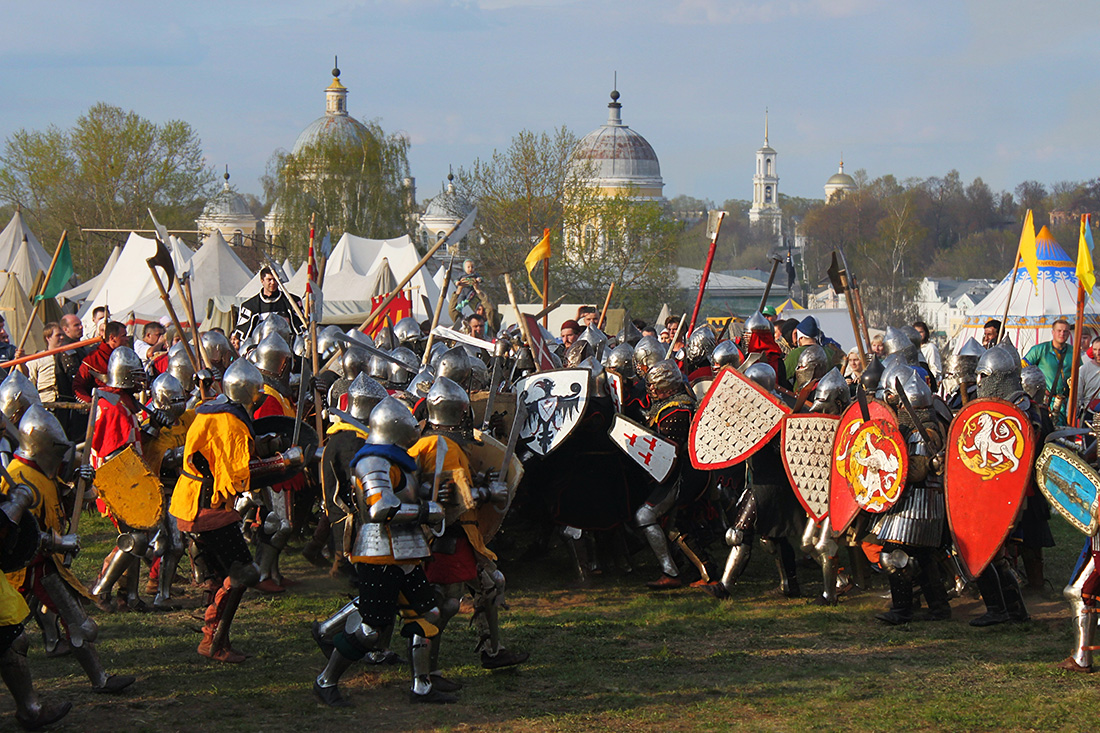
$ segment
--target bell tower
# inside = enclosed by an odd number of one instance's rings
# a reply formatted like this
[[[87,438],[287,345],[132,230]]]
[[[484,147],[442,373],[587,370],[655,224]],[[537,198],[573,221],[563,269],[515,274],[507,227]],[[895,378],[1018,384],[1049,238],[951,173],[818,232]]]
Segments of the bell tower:
[[[778,201],[778,179],[776,164],[777,152],[769,145],[768,114],[766,109],[764,145],[756,151],[756,167],[753,179],[753,194],[752,205],[749,212],[749,220],[752,225],[765,227],[776,235],[781,235],[782,217]]]

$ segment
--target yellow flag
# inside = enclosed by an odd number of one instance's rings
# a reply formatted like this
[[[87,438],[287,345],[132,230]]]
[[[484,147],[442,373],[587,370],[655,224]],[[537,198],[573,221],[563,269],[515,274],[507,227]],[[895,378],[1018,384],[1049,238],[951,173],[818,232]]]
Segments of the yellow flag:
[[[1096,284],[1096,279],[1092,255],[1093,245],[1093,239],[1091,231],[1089,214],[1082,214],[1080,224],[1079,247],[1076,270],[1076,275],[1086,294],[1090,296]]]
[[[539,263],[550,258],[551,252],[549,239],[550,231],[547,227],[540,241],[534,246],[525,259],[525,266],[528,272],[529,280],[541,300],[544,297],[540,289],[533,279],[532,274],[533,270]]]
[[[1032,212],[1029,208],[1026,215],[1018,249],[1019,262],[1025,266],[1032,280],[1037,295],[1038,293],[1038,258],[1035,229],[1034,228]]]

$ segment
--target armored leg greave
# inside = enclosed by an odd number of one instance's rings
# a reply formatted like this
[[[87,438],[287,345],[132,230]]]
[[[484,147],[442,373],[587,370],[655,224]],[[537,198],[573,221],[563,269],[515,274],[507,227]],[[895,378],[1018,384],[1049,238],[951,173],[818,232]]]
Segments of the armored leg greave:
[[[578,580],[582,582],[588,580],[589,566],[589,557],[588,548],[584,540],[584,534],[582,530],[569,526],[560,527],[560,534],[564,543],[568,549],[576,571]]]
[[[918,555],[917,580],[920,584],[929,608],[929,620],[944,620],[950,618],[951,613],[949,597],[943,579],[940,564],[934,556],[935,549],[927,548],[921,548]]]
[[[987,611],[981,616],[971,620],[970,626],[982,627],[1008,622],[1008,617],[1004,594],[1002,588],[999,575],[991,564],[985,568],[981,574],[976,578],[976,583]]]
[[[184,542],[174,516],[167,514],[166,519],[154,543],[156,554],[160,556],[161,562],[158,578],[158,591],[153,603],[155,607],[161,608],[170,607],[171,587],[180,560],[184,550]]]
[[[48,656],[62,654],[68,647],[68,643],[62,640],[58,623],[58,615],[44,606],[36,597],[32,596],[27,599],[29,605],[32,609],[35,619],[42,631],[46,651]]]
[[[784,596],[792,598],[801,596],[800,588],[796,573],[796,560],[793,548],[786,536],[776,538],[763,538],[766,540],[765,547],[774,552],[776,565],[780,578],[779,590]]]
[[[733,586],[744,570],[747,565],[751,555],[756,517],[756,501],[751,491],[746,488],[738,502],[733,527],[726,531],[725,542],[731,547],[721,579],[721,583],[727,591],[731,591]]]
[[[431,668],[431,642],[425,637],[415,633],[409,640],[409,649],[412,678],[412,693],[418,695],[426,695],[432,692],[432,684],[430,676]]]
[[[1088,670],[1092,669],[1093,643],[1094,633],[1097,623],[1096,602],[1088,603],[1082,593],[1086,581],[1096,568],[1095,560],[1090,558],[1074,581],[1064,589],[1063,594],[1070,604],[1073,611],[1073,625],[1075,637],[1073,651],[1068,661],[1072,660],[1079,669]]]
[[[877,615],[878,619],[892,625],[907,623],[912,620],[914,595],[913,580],[913,560],[905,551],[892,546],[883,547],[881,563],[888,573],[888,580],[891,593],[891,608],[884,613]]]
[[[635,515],[636,524],[653,551],[665,575],[675,578],[679,574],[676,565],[671,556],[667,539],[664,532],[658,523],[662,515],[668,511],[675,499],[675,492],[671,492],[671,499],[667,502],[662,501],[659,505],[655,507],[645,503],[638,509]]]
[[[39,701],[35,691],[26,655],[30,643],[24,633],[20,635],[0,657],[0,677],[13,696],[16,707],[16,718],[24,728],[34,730],[60,719],[71,709],[71,704],[55,705],[44,705]]]

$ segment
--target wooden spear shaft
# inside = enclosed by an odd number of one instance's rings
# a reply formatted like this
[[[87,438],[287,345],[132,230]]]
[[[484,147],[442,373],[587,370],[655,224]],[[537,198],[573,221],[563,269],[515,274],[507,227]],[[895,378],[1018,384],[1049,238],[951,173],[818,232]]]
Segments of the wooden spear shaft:
[[[422,359],[422,366],[428,365],[431,357],[431,348],[435,340],[434,330],[439,324],[441,313],[447,294],[451,280],[452,275],[450,266],[448,266],[445,273],[439,297],[434,309],[432,320]]]
[[[33,295],[33,307],[17,347],[17,350],[23,350],[40,307],[41,301],[37,296],[44,294],[56,265],[62,248],[66,242],[67,236],[67,230],[64,230],[54,254],[45,277],[41,285],[41,289],[37,289]]]
[[[185,332],[171,303],[169,297],[156,269],[157,265],[150,261],[146,262],[151,272],[155,283],[160,294],[161,299],[165,306],[174,325],[182,337]],[[198,372],[201,368],[186,339],[182,339],[180,343],[182,343],[186,354],[193,369]]]
[[[612,282],[609,288],[596,328],[602,330],[605,321],[612,295],[616,287],[616,283]]]
[[[188,313],[189,323],[194,341],[200,358],[207,369],[212,369],[212,363],[206,352],[199,333],[197,325],[190,280],[190,276],[182,282],[182,288],[179,289],[183,303]],[[177,283],[181,282],[177,277]]]
[[[312,374],[316,378],[320,365],[320,359],[317,348],[317,325],[315,295],[312,282],[306,304],[308,317]],[[318,388],[314,395],[315,424],[318,435],[323,442],[324,439],[324,422],[321,408],[323,396]],[[314,254],[315,238],[315,222],[316,214],[312,212],[310,222],[309,255],[311,264],[317,264]],[[322,273],[318,272],[316,286],[319,290]],[[311,274],[307,266],[307,274]]]
[[[13,366],[17,366],[37,359],[55,355],[86,346],[98,344],[103,340],[97,336],[52,349],[24,356],[0,363],[0,368],[7,369]]]
[[[1071,373],[1069,384],[1068,426],[1072,427],[1076,426],[1078,409],[1077,398],[1079,394],[1078,385],[1079,368],[1081,359],[1080,344],[1083,337],[1083,328],[1085,292],[1083,283],[1079,280],[1078,287],[1076,309],[1076,317],[1072,342],[1066,346],[1069,355],[1072,360]]]

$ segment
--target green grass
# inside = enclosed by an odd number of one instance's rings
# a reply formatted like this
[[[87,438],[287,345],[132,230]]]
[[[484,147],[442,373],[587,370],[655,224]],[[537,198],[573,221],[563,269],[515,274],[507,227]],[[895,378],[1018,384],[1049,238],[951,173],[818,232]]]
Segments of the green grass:
[[[313,701],[310,684],[324,662],[309,636],[309,623],[332,612],[347,599],[351,587],[304,563],[292,545],[283,563],[286,574],[303,582],[279,598],[248,594],[234,624],[234,646],[254,656],[241,666],[218,665],[196,655],[199,594],[184,587],[185,610],[166,614],[95,614],[101,628],[99,648],[108,670],[138,675],[134,688],[116,699],[93,695],[73,659],[46,660],[37,630],[31,625],[31,666],[43,695],[76,703],[63,730],[103,731],[284,730],[611,731],[1086,730],[1100,702],[1100,678],[1062,673],[1053,666],[1067,654],[1070,642],[1068,610],[1058,595],[1029,604],[1035,620],[1023,625],[973,629],[965,622],[982,611],[974,599],[954,601],[954,621],[888,629],[872,619],[885,604],[880,590],[844,598],[836,609],[776,597],[772,557],[758,549],[733,599],[718,602],[691,588],[653,595],[642,584],[657,573],[647,551],[636,554],[637,571],[631,576],[607,575],[585,588],[575,588],[562,550],[535,565],[505,559],[511,608],[501,613],[507,645],[532,652],[532,659],[519,669],[491,672],[481,669],[465,613],[453,620],[442,651],[448,676],[465,683],[457,705],[419,708],[406,702],[407,668],[353,668],[342,687],[358,706],[350,711],[325,709]],[[90,582],[114,536],[106,522],[96,519],[84,523],[86,548],[75,564],[78,576]],[[1082,538],[1056,519],[1059,546],[1048,552],[1048,577],[1060,590]],[[807,567],[799,572],[808,595],[820,590],[820,573]],[[12,702],[0,697],[0,720],[11,723]]]

